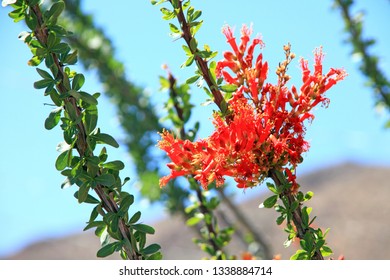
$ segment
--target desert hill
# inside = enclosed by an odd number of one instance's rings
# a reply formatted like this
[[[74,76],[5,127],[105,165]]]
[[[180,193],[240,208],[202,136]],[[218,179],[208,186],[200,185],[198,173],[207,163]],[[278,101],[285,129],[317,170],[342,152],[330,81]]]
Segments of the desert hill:
[[[328,168],[303,176],[299,180],[304,191],[312,190],[315,194],[311,202],[313,209],[313,214],[318,216],[315,224],[323,228],[331,228],[328,238],[328,243],[334,251],[334,259],[343,254],[346,259],[390,259],[390,226],[389,222],[390,210],[390,184],[389,179],[390,167],[364,166],[352,164],[343,164]],[[98,238],[94,236],[92,232],[86,232],[60,239],[48,240],[31,245],[22,251],[7,259],[95,259],[96,252],[100,246]],[[170,217],[155,224],[156,234],[149,238],[149,242],[156,242],[162,245],[162,249],[165,259],[198,259],[207,256],[190,241],[196,236],[194,231],[184,225],[181,217]],[[283,259],[288,258],[297,247],[292,246],[286,250],[282,245],[286,237],[283,229],[276,225],[275,221],[277,214],[273,209],[259,209],[258,206],[265,198],[260,196],[251,198],[240,204],[240,209],[251,222],[259,233],[268,244],[272,255],[281,254]],[[229,246],[228,251],[239,256],[246,248],[237,240]],[[118,258],[117,254],[114,258]]]

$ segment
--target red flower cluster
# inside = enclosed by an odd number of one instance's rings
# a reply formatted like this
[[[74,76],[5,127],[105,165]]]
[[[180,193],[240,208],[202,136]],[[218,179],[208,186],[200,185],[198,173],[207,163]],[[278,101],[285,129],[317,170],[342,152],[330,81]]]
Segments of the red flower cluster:
[[[314,118],[310,111],[314,107],[320,103],[327,105],[328,100],[323,93],[346,76],[345,71],[340,69],[332,69],[324,76],[322,72],[322,64],[323,54],[321,48],[315,50],[314,54],[315,58],[314,73],[309,70],[307,61],[302,59],[300,63],[303,73],[303,83],[299,93],[293,85],[290,89],[285,85],[290,78],[286,73],[287,66],[295,56],[290,50],[290,45],[284,47],[286,60],[280,64],[276,72],[279,77],[276,86],[266,82],[268,67],[260,52],[253,66],[253,54],[256,46],[262,48],[264,44],[260,38],[255,38],[248,47],[252,30],[244,25],[241,31],[241,44],[237,45],[231,28],[227,26],[222,30],[234,52],[224,52],[224,59],[217,64],[217,75],[225,80],[227,84],[236,85],[237,89],[230,100],[228,100],[230,114],[229,118],[223,118],[218,114],[214,114],[214,122],[215,130],[210,137],[193,142],[176,138],[166,130],[161,134],[162,138],[157,145],[167,153],[172,162],[167,165],[171,170],[171,174],[160,179],[160,186],[166,185],[168,181],[179,176],[191,175],[205,188],[215,180],[217,186],[223,185],[225,175],[234,178],[239,188],[253,187],[262,182],[268,176],[270,169],[285,170],[288,176],[289,181],[295,184],[295,176],[286,166],[294,167],[302,161],[302,153],[308,150],[309,145],[304,139],[305,127],[304,120]]]

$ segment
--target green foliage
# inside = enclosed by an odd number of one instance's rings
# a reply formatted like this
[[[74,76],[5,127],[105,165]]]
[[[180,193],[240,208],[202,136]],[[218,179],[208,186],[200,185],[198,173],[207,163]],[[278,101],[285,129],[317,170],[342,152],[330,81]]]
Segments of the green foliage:
[[[143,196],[153,202],[159,200],[167,204],[170,199],[167,195],[163,194],[158,186],[158,166],[154,163],[162,161],[162,155],[150,152],[155,146],[156,131],[161,131],[162,128],[155,110],[149,100],[148,93],[128,80],[124,64],[115,58],[115,48],[105,32],[94,24],[93,16],[86,14],[81,9],[79,0],[68,0],[66,3],[65,12],[59,19],[59,23],[72,29],[74,35],[64,38],[76,51],[71,52],[62,58],[64,65],[70,65],[79,60],[86,69],[95,69],[101,82],[104,86],[105,93],[116,106],[119,121],[125,133],[123,142],[132,158],[138,175],[140,190]],[[90,105],[85,108],[83,119],[88,136],[96,129],[98,112],[96,106]],[[99,48],[90,48],[89,40],[99,38],[101,43]],[[178,211],[179,208],[171,207],[171,211]],[[96,139],[91,139],[92,144],[96,144]],[[73,89],[80,91],[77,87]]]
[[[197,198],[193,203],[186,207],[185,211],[189,214],[190,218],[186,222],[187,226],[198,226],[200,229],[201,238],[194,239],[194,241],[200,248],[203,251],[210,255],[211,259],[220,259],[224,260],[232,258],[228,256],[224,249],[229,243],[234,233],[233,227],[227,227],[223,229],[219,228],[217,220],[213,211],[218,207],[220,200],[216,197],[207,198],[207,194],[201,190],[197,182],[193,179],[189,179],[189,182],[193,191],[195,191]]]
[[[346,0],[334,0],[334,6],[339,8],[345,24],[345,31],[348,35],[346,42],[350,43],[352,47],[352,54],[357,55],[361,57],[360,71],[367,77],[367,85],[372,88],[377,100],[377,106],[385,107],[390,112],[390,81],[388,77],[386,77],[385,73],[379,66],[380,57],[372,54],[370,50],[375,44],[377,42],[371,38],[364,38],[364,29],[363,27],[364,13],[360,11],[354,14],[350,13],[353,8],[354,1]],[[385,127],[390,127],[390,119],[385,125]]]
[[[267,187],[274,195],[266,199],[259,207],[272,208],[281,215],[276,219],[276,223],[280,225],[286,222],[285,232],[289,235],[283,245],[288,248],[297,237],[300,241],[300,245],[301,249],[297,250],[295,254],[291,256],[290,260],[321,259],[332,254],[332,251],[326,244],[325,238],[328,230],[323,234],[321,229],[315,229],[311,227],[316,217],[310,219],[310,215],[312,211],[312,207],[302,206],[304,202],[306,202],[312,198],[314,194],[310,191],[305,194],[298,190],[295,194],[291,193],[292,184],[289,182],[287,174],[276,170],[271,171],[271,177],[276,184],[273,184],[267,181]],[[282,205],[277,204],[278,198],[282,203]]]
[[[36,89],[44,89],[45,95],[49,95],[57,107],[49,115],[45,122],[45,128],[52,129],[59,123],[64,135],[64,140],[70,146],[58,156],[54,166],[68,179],[62,186],[77,185],[78,189],[74,195],[80,203],[86,203],[97,204],[92,212],[86,229],[96,227],[96,234],[101,237],[102,247],[97,253],[98,257],[105,257],[119,250],[122,257],[132,259],[161,258],[159,245],[153,244],[145,248],[146,240],[146,234],[154,234],[154,228],[143,224],[136,224],[139,218],[133,216],[130,223],[128,215],[129,208],[134,202],[134,196],[122,191],[123,184],[118,172],[124,168],[123,162],[116,160],[107,162],[108,155],[104,147],[98,156],[93,156],[97,144],[105,144],[115,147],[119,147],[117,141],[110,135],[102,132],[96,127],[98,118],[97,107],[99,94],[92,95],[81,90],[85,82],[84,74],[78,73],[63,65],[74,64],[77,60],[77,51],[72,51],[68,43],[61,41],[70,33],[57,24],[65,6],[64,2],[58,1],[52,4],[46,11],[42,11],[38,1],[25,1],[16,1],[13,6],[15,10],[9,14],[16,21],[24,19],[31,31],[25,40],[34,55],[29,64],[35,67],[43,61],[50,72],[37,68],[38,75],[42,78],[33,84]],[[95,191],[99,199],[90,194],[91,190]],[[103,220],[95,220],[101,215]],[[111,239],[118,240],[110,243]]]
[[[230,95],[223,97],[219,87],[221,81],[216,79],[215,69],[216,65],[215,61],[211,61],[217,54],[217,52],[211,50],[209,45],[205,44],[202,50],[199,48],[199,44],[195,36],[199,30],[203,23],[203,21],[199,19],[202,13],[200,10],[197,10],[191,5],[189,0],[185,1],[178,1],[175,5],[174,1],[168,1],[174,9],[163,7],[159,10],[162,12],[164,20],[171,20],[176,18],[180,25],[180,29],[175,25],[171,23],[169,24],[171,32],[175,36],[180,35],[185,41],[186,45],[182,46],[187,58],[182,64],[181,67],[187,67],[196,62],[197,69],[195,72],[196,75],[188,79],[187,85],[193,83],[201,77],[205,81],[207,85],[203,87],[206,91],[212,90],[210,96],[221,110],[222,114],[226,115],[228,113],[227,108],[227,101],[230,97]],[[164,2],[151,1],[153,5],[158,5]],[[225,86],[228,90],[232,87]]]

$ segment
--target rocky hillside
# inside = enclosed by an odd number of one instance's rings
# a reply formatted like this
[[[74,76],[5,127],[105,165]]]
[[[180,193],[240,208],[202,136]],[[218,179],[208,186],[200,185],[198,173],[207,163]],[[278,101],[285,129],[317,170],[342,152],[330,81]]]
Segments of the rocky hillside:
[[[313,214],[318,216],[315,225],[325,228],[331,228],[328,238],[328,242],[335,252],[334,259],[342,254],[347,259],[390,259],[390,227],[389,223],[390,209],[390,185],[389,180],[390,168],[362,166],[344,164],[316,172],[299,178],[303,190],[312,190],[315,195],[311,203],[313,207]],[[9,259],[94,259],[99,246],[99,240],[90,232],[60,239],[48,240],[34,244],[15,255],[9,257]],[[183,225],[183,221],[178,217],[171,217],[155,224],[156,234],[150,238],[148,242],[156,242],[162,245],[165,259],[198,259],[206,256],[190,241],[197,235],[193,230]],[[263,201],[263,197],[252,197],[255,192],[250,191],[251,198],[239,204],[241,210],[268,244],[272,255],[281,254],[283,259],[289,257],[294,250],[294,245],[287,249],[282,246],[286,236],[282,229],[275,224],[276,214],[272,209],[259,209],[258,205]],[[238,240],[231,244],[228,250],[238,256],[247,249]]]

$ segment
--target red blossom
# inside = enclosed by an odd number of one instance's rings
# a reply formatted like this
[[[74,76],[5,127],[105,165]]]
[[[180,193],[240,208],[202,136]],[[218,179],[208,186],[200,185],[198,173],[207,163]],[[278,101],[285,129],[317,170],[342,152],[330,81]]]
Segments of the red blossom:
[[[261,52],[257,57],[256,61],[253,65],[253,55],[256,45],[261,48],[265,45],[258,36],[249,44],[252,29],[244,25],[241,31],[241,44],[237,46],[233,30],[228,26],[223,27],[223,31],[233,51],[224,53],[224,59],[218,62],[216,70],[218,77],[222,77],[227,84],[233,84],[239,87],[228,102],[231,115],[227,120],[215,112],[213,123],[216,130],[207,138],[192,142],[173,137],[169,132],[165,131],[161,134],[162,138],[159,142],[158,146],[165,151],[172,161],[168,166],[171,170],[171,174],[160,179],[160,185],[164,186],[168,181],[179,176],[193,176],[205,188],[215,181],[217,186],[223,185],[225,176],[232,177],[237,183],[237,187],[243,188],[256,186],[264,180],[272,169],[285,171],[288,179],[292,184],[292,189],[297,189],[296,177],[289,168],[294,169],[302,160],[302,154],[309,149],[309,144],[304,138],[305,131],[304,120],[312,120],[315,116],[310,112],[316,105],[321,104],[327,105],[329,101],[324,95],[327,90],[347,75],[343,69],[331,69],[327,74],[323,74],[322,63],[324,56],[321,48],[316,49],[314,53],[314,72],[312,73],[306,60],[301,59],[300,63],[302,70],[302,85],[299,92],[293,85],[290,89],[286,84],[289,78],[285,73],[289,62],[294,58],[289,46],[285,46],[286,56],[286,61],[278,66],[278,84],[266,83],[268,68],[268,64],[264,61]]]

